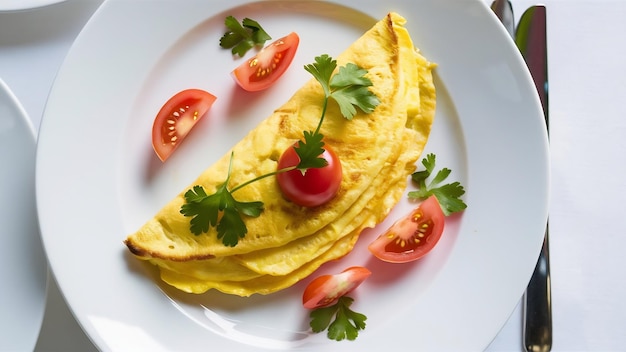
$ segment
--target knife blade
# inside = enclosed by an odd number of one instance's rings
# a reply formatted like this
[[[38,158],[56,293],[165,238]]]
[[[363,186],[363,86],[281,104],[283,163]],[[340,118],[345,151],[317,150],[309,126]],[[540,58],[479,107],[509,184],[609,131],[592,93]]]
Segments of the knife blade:
[[[512,38],[515,39],[515,22],[513,14],[512,3],[508,0],[494,0],[491,4],[491,9],[496,15],[507,31]]]
[[[551,288],[548,223],[546,225],[545,236],[537,263],[524,296],[523,322],[524,348],[530,352],[546,352],[552,349],[552,325]],[[547,54],[546,18],[546,8],[542,5],[537,5],[529,8],[522,14],[516,30],[515,41],[524,58],[533,78],[542,105],[547,129],[549,125]]]

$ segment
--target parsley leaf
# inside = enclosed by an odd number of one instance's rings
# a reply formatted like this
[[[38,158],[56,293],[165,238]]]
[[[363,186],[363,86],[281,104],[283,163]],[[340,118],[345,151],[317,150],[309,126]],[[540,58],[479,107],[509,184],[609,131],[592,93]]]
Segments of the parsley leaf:
[[[222,187],[220,187],[216,193],[210,196],[208,196],[202,186],[196,185],[192,189],[187,191],[184,196],[187,203],[182,205],[180,212],[185,216],[191,216],[190,227],[191,232],[198,235],[204,232],[208,232],[210,226],[215,226],[217,223],[219,208],[221,201],[221,193]]]
[[[299,141],[294,148],[300,158],[300,162],[296,167],[304,173],[308,168],[320,168],[325,166],[328,164],[327,160],[319,156],[324,152],[323,148],[324,144],[322,134],[309,131],[304,131],[304,141]]]
[[[468,206],[460,198],[465,192],[463,186],[458,182],[454,182],[440,185],[450,174],[451,170],[447,168],[440,169],[427,185],[427,180],[434,171],[436,158],[435,154],[430,153],[421,161],[426,170],[414,172],[411,176],[413,181],[418,185],[419,189],[408,193],[409,199],[423,199],[427,198],[431,195],[435,195],[441,206],[443,211],[446,216],[463,210]]]
[[[343,296],[333,305],[315,309],[310,314],[311,319],[310,324],[312,331],[318,333],[328,329],[327,335],[329,339],[340,341],[346,339],[353,341],[357,338],[359,330],[365,329],[367,316],[351,310],[350,307],[353,302],[352,297]]]
[[[184,195],[186,203],[181,206],[180,213],[188,217],[192,217],[190,224],[190,230],[195,235],[199,235],[203,233],[208,232],[210,227],[216,227],[218,239],[221,239],[224,245],[233,247],[237,245],[240,238],[244,238],[247,233],[247,228],[241,216],[241,214],[253,217],[258,217],[263,210],[263,203],[259,201],[247,202],[243,202],[237,201],[227,187],[230,176],[232,164],[232,153],[229,167],[227,180],[217,188],[215,193],[208,195],[202,186],[198,185],[187,191]]]
[[[221,239],[224,245],[234,247],[238,242],[239,238],[243,238],[247,233],[247,228],[236,209],[229,207],[223,209],[222,217],[217,227],[218,234],[217,235],[218,239]]]
[[[330,82],[330,86],[331,92],[330,96],[337,102],[344,117],[351,120],[356,113],[355,106],[359,107],[364,113],[371,113],[380,102],[375,94],[370,91],[367,87],[373,86],[371,80],[365,76],[367,71],[352,63],[348,63],[347,65],[339,68],[338,73],[333,76]]]
[[[256,46],[263,46],[264,43],[271,38],[259,24],[259,23],[249,18],[244,18],[241,25],[236,18],[232,16],[228,16],[225,20],[225,25],[228,30],[220,39],[220,45],[222,48],[231,49],[232,54],[242,57],[251,49]]]
[[[326,98],[331,94],[330,87],[330,83],[331,77],[334,71],[337,66],[337,61],[331,58],[328,54],[325,54],[315,57],[315,63],[306,65],[304,67],[306,71],[312,74],[321,85],[324,91]]]

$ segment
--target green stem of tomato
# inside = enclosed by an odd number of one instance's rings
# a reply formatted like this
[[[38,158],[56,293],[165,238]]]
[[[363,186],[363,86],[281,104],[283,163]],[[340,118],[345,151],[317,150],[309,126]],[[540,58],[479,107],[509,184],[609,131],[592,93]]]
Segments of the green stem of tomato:
[[[249,184],[253,183],[267,177],[273,176],[282,173],[290,171],[296,169],[296,166],[290,166],[292,167],[287,167],[282,169],[276,170],[276,171],[261,175],[257,177],[247,181],[239,185],[238,185],[229,191],[232,193],[244,187]]]
[[[315,131],[315,134],[319,134],[325,115],[327,109],[328,101],[329,100],[328,96],[325,96],[323,105],[322,110],[321,116],[317,127]]]

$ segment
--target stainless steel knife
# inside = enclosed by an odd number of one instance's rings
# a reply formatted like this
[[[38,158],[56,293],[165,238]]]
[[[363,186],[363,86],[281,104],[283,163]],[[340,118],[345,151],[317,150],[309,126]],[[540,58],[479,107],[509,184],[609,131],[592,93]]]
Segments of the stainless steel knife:
[[[552,349],[552,322],[550,268],[548,225],[546,223],[546,230],[543,244],[538,261],[524,296],[524,348],[530,352],[546,352]],[[515,41],[524,58],[533,78],[543,109],[547,128],[549,124],[548,95],[547,43],[546,28],[546,6],[538,5],[529,8],[522,14],[516,30]]]

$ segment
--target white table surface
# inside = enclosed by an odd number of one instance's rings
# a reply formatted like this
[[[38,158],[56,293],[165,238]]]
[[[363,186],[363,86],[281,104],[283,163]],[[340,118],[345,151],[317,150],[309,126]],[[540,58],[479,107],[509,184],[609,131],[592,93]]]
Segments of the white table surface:
[[[550,101],[552,182],[550,212],[553,315],[554,335],[553,351],[626,351],[626,305],[621,301],[626,295],[626,254],[626,224],[622,212],[626,191],[625,172],[626,150],[626,0],[546,0],[548,23]],[[23,12],[0,13],[0,75],[19,99],[38,129],[47,96],[57,72],[74,39],[103,0],[69,0],[62,3]],[[36,351],[97,351],[74,319],[53,279],[49,287],[47,306]],[[521,304],[517,305],[508,321],[486,351],[522,351],[521,332]],[[517,19],[526,7],[536,2],[529,0],[512,0]],[[512,203],[510,211],[523,211]]]

